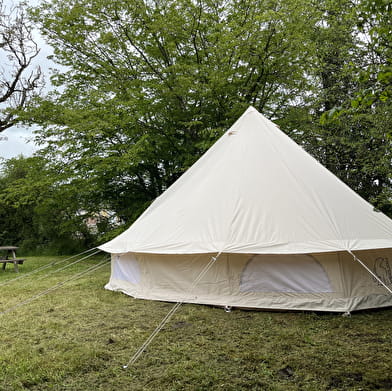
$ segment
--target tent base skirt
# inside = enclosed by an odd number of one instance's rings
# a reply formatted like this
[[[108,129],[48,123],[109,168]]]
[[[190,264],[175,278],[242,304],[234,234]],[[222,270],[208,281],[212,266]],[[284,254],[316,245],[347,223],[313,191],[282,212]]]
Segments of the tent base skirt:
[[[373,294],[366,296],[343,298],[313,297],[297,297],[290,295],[285,298],[280,295],[274,298],[270,297],[254,297],[250,300],[249,296],[243,297],[224,296],[211,298],[206,296],[183,296],[181,300],[171,295],[156,294],[152,293],[144,296],[138,294],[134,291],[121,287],[112,282],[106,285],[104,289],[120,292],[137,299],[142,299],[169,302],[180,302],[192,304],[199,304],[223,307],[233,307],[243,309],[256,310],[280,310],[328,312],[334,312],[341,313],[378,308],[392,307],[392,295]]]

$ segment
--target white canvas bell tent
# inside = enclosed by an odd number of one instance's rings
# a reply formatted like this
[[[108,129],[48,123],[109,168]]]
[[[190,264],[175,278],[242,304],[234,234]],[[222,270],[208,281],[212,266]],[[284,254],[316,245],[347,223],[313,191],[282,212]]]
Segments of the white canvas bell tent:
[[[268,309],[320,310],[342,312],[392,305],[392,220],[376,210],[319,163],[253,107],[250,107],[218,141],[141,215],[128,230],[99,248],[112,254],[112,270],[107,289],[123,292],[137,298],[167,301]]]

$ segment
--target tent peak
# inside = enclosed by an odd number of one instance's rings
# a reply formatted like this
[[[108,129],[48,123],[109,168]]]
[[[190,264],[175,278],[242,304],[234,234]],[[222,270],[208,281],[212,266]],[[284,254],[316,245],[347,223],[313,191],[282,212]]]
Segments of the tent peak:
[[[257,110],[256,108],[251,105],[250,105],[243,114],[240,118],[241,118],[251,113],[256,115],[259,118],[265,120],[269,122],[275,126],[277,126],[275,123],[270,120],[264,115]]]
[[[258,113],[259,113],[259,111],[251,105],[250,105],[245,112],[245,113],[249,112],[254,111]]]

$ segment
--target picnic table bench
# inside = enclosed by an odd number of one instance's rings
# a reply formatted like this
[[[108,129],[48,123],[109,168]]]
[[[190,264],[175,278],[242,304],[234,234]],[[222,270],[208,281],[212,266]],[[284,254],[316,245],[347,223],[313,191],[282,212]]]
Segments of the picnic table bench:
[[[19,247],[11,246],[0,246],[0,259],[0,263],[3,263],[2,269],[5,270],[7,262],[8,263],[13,263],[15,272],[19,272],[18,267],[19,264],[23,264],[24,260],[25,259],[17,259],[16,256],[16,251]],[[2,253],[4,253],[5,251],[5,256],[1,254]]]

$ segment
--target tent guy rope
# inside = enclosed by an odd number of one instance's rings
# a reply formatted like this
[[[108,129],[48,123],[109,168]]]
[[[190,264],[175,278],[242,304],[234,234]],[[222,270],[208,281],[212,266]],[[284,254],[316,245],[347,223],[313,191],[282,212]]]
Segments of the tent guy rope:
[[[392,294],[392,291],[379,277],[355,255],[352,251],[348,250],[347,250],[353,257],[355,261],[356,261],[362,265],[384,288],[386,288],[388,292]]]
[[[23,274],[19,276],[5,281],[1,283],[0,282],[0,286],[8,285],[9,284],[15,281],[22,279],[51,267],[55,265],[59,265],[65,262],[85,254],[94,250],[96,250],[96,247],[89,249],[78,254],[72,256],[60,261],[54,261],[46,265],[44,265],[27,273]],[[90,254],[88,257],[91,256]],[[93,255],[97,253],[92,254]],[[50,274],[52,273],[47,273]]]
[[[180,307],[183,303],[183,300],[176,303],[166,315],[155,329],[145,341],[134,354],[131,358],[126,365],[123,366],[123,369],[127,369],[129,366],[134,364],[140,356],[151,343],[155,337],[162,329]],[[205,275],[220,256],[222,252],[219,252],[216,256],[212,256],[210,260],[202,270],[193,282],[191,286],[187,292],[191,293],[198,283]]]
[[[58,283],[49,288],[38,293],[24,300],[9,308],[5,310],[0,312],[0,315],[4,315],[17,309],[18,308],[30,303],[35,300],[52,292],[59,288],[68,283],[76,280],[99,269],[105,265],[109,264],[108,260],[110,260],[109,256],[97,264],[90,267],[88,269],[73,275],[69,278]]]
[[[40,280],[47,277],[48,276],[56,273],[66,269],[67,268],[80,262],[101,252],[101,250],[98,250],[88,255],[66,265],[58,269],[51,271],[44,275],[36,279],[39,280]]]

